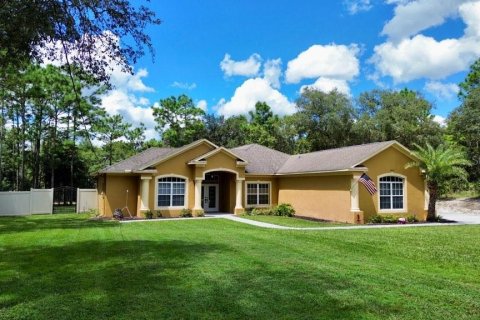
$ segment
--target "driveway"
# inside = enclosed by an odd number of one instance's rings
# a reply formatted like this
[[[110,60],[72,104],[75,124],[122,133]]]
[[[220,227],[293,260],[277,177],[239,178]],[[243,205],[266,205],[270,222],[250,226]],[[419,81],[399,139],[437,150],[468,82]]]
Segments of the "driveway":
[[[480,198],[460,198],[462,199],[445,200],[441,200],[437,202],[437,214],[443,218],[449,220],[465,223],[480,223]]]

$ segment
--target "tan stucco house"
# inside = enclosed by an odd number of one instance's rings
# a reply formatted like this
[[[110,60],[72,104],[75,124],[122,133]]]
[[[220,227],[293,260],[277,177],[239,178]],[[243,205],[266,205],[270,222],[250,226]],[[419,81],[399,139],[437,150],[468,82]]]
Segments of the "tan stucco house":
[[[193,211],[242,213],[246,208],[274,206],[281,203],[291,203],[299,216],[361,224],[374,214],[416,215],[421,220],[425,220],[427,199],[424,178],[418,169],[405,169],[405,164],[415,158],[408,149],[395,141],[380,142],[295,155],[290,155],[256,144],[252,144],[230,149],[218,146],[204,139],[179,148],[151,148],[139,154],[110,166],[99,172],[98,181],[99,209],[101,214],[110,216],[115,209],[127,206],[132,214],[140,216],[148,210],[160,210],[164,217],[178,216],[183,208],[189,208]],[[367,173],[379,191],[371,195],[358,180],[363,173]]]

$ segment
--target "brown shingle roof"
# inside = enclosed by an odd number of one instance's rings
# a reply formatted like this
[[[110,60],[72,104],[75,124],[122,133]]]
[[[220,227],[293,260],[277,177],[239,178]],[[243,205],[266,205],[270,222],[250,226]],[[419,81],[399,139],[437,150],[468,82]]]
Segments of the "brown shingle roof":
[[[251,144],[229,149],[234,154],[248,162],[246,169],[246,173],[271,175],[278,174],[288,174],[331,171],[347,170],[359,165],[364,161],[393,144],[397,144],[397,141],[386,141],[326,150],[298,155],[291,155],[257,144]],[[112,165],[104,169],[99,173],[118,173],[129,171],[143,170],[153,163],[156,163],[185,149],[195,144],[191,144],[180,148],[150,148],[136,155]]]
[[[290,156],[276,173],[281,174],[332,171],[351,169],[360,164],[367,159],[389,146],[395,143],[395,141],[388,141],[384,142],[380,142],[325,150],[309,153]]]
[[[251,144],[242,146],[236,148],[230,149],[231,152],[237,155],[248,162],[246,169],[246,173],[263,174],[275,174],[290,156],[290,155],[261,145],[255,144]]]
[[[146,150],[138,154],[107,167],[100,171],[100,173],[113,173],[124,172],[128,170],[134,171],[143,169],[147,165],[155,160],[164,158],[178,151],[178,148],[162,148],[154,147]]]

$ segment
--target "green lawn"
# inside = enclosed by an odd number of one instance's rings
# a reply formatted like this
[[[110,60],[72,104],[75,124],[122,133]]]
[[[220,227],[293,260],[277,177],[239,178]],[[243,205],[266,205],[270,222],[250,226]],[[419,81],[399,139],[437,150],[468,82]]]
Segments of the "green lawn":
[[[85,215],[55,215],[24,218],[0,218],[0,319],[273,319],[480,319],[480,226],[452,226],[394,229],[299,231],[263,229],[222,219],[196,219],[184,221],[159,221],[125,224],[114,222],[88,221]]]
[[[320,221],[315,221],[298,218],[294,217],[276,216],[271,216],[257,215],[255,216],[243,215],[240,217],[247,219],[263,222],[274,224],[282,226],[295,227],[330,227],[347,226],[352,224],[332,222]]]

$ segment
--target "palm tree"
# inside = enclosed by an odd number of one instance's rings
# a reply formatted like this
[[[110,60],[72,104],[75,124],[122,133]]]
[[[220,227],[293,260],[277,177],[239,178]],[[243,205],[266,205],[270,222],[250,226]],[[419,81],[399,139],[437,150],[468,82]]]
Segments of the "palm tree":
[[[463,166],[467,166],[472,165],[470,161],[466,159],[465,153],[461,150],[454,146],[441,145],[436,148],[427,143],[426,147],[424,148],[416,144],[413,145],[419,150],[411,152],[419,160],[406,164],[406,168],[418,167],[425,175],[428,190],[430,195],[428,207],[427,221],[436,221],[436,202],[438,198],[438,194],[439,186],[452,178],[457,177],[465,179],[469,176]]]

